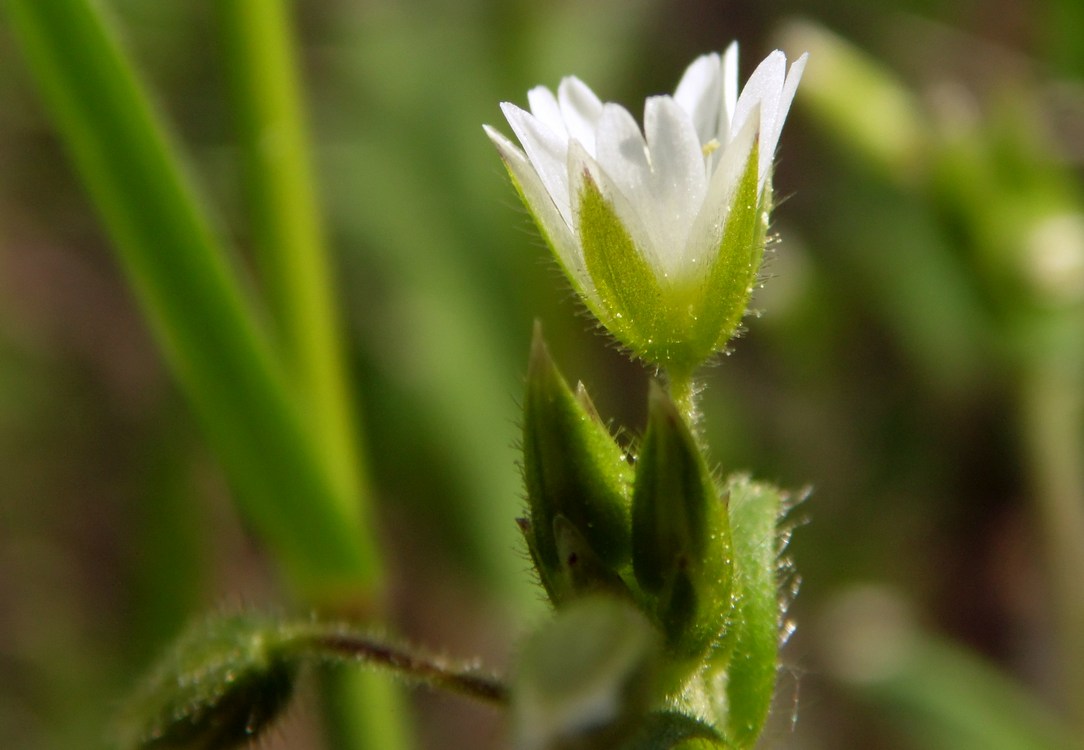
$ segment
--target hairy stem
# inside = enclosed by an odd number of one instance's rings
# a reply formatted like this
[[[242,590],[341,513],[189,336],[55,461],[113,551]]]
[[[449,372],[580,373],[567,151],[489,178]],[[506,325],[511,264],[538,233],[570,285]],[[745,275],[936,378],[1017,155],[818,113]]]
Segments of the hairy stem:
[[[665,373],[669,395],[690,428],[696,434],[701,415],[697,399],[698,389],[691,372],[670,368]]]
[[[504,705],[508,700],[508,690],[505,684],[498,679],[480,674],[476,669],[463,664],[456,664],[409,649],[381,642],[352,633],[321,634],[313,638],[312,644],[318,652],[327,656],[357,659],[371,665],[388,669],[409,679],[489,703]]]

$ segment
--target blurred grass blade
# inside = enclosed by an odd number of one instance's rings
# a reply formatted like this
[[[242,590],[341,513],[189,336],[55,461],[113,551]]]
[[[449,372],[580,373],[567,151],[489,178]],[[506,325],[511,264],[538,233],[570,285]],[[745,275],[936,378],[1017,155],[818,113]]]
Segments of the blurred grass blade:
[[[172,148],[96,5],[86,0],[6,0],[12,27],[61,133],[116,245],[118,256],[174,372],[191,401],[237,492],[247,518],[272,548],[298,591],[313,602],[372,584],[376,567],[372,546],[364,544],[357,522],[342,511],[344,505],[308,439],[269,348],[180,167]]]
[[[254,253],[268,301],[280,353],[293,389],[304,402],[308,429],[343,504],[338,510],[369,528],[369,494],[353,417],[357,411],[348,391],[340,328],[309,149],[298,63],[288,4],[285,0],[223,0],[216,4],[231,87],[231,100],[242,158]],[[333,669],[325,674],[325,715],[335,748],[403,748],[411,745],[399,688],[388,675],[355,669]]]
[[[859,587],[842,596],[828,620],[824,633],[831,633],[831,665],[840,677],[856,686],[898,720],[898,724],[920,747],[932,750],[1069,750],[1081,746],[1065,727],[1023,687],[960,646],[929,635],[916,624],[904,603],[890,590],[873,587]]]
[[[254,251],[287,370],[306,402],[307,415],[320,451],[348,503],[342,512],[354,513],[365,509],[359,505],[365,498],[352,416],[355,412],[346,384],[340,327],[310,157],[296,55],[287,3],[281,0],[223,0],[217,4],[226,56],[226,67],[232,83],[231,100],[242,153]]]
[[[930,640],[919,644],[914,656],[894,678],[882,686],[884,697],[906,714],[904,723],[914,735],[926,738],[929,747],[947,750],[1068,750],[1078,746],[1033,697],[990,666],[951,644]]]
[[[893,74],[874,59],[818,24],[812,22],[794,21],[784,26],[781,45],[788,49],[808,51],[810,63],[804,75],[799,100],[812,110],[817,118],[831,124],[840,139],[859,161],[883,170],[884,175],[892,179],[911,174],[925,165],[929,127],[919,102]]]

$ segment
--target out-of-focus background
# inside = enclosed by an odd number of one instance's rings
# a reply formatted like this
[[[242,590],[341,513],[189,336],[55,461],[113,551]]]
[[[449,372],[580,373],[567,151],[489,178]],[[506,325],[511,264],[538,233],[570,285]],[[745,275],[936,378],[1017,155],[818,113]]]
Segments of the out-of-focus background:
[[[809,497],[794,509],[791,555],[804,583],[790,613],[798,628],[783,653],[778,708],[762,745],[767,748],[960,748],[960,726],[1011,738],[1016,722],[1072,721],[1082,702],[1062,629],[1076,583],[1050,539],[1070,526],[1082,455],[1080,420],[1084,226],[1080,176],[1084,149],[1084,11],[1076,0],[952,0],[727,2],[640,0],[335,0],[295,4],[319,178],[391,585],[395,628],[432,649],[506,666],[516,637],[545,615],[514,520],[522,503],[517,463],[517,409],[532,321],[539,318],[564,374],[586,384],[603,416],[635,435],[643,425],[649,372],[623,358],[576,304],[521,207],[480,124],[506,130],[497,102],[525,103],[528,88],[576,73],[604,97],[638,112],[645,95],[670,91],[692,57],[740,40],[742,79],[774,47],[812,58],[780,143],[773,245],[747,331],[706,375],[705,430],[720,471],[747,471]],[[104,748],[109,719],[138,674],[192,616],[221,607],[289,608],[274,573],[229,501],[229,489],[161,359],[7,31],[0,26],[0,748]],[[174,130],[222,230],[246,264],[237,157],[214,15],[205,2],[109,0],[117,27]],[[499,748],[503,735],[497,713],[456,698],[412,692],[424,748]],[[266,746],[319,748],[314,698],[304,696]],[[997,744],[997,738],[973,747],[1044,748],[1044,744]]]

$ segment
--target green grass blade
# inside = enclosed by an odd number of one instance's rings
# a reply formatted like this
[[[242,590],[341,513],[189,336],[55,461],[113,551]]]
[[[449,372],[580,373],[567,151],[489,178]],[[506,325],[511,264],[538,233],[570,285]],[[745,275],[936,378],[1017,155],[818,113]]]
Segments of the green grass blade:
[[[357,412],[347,389],[341,334],[312,168],[288,2],[279,0],[222,0],[217,6],[231,88],[231,100],[241,150],[254,251],[286,369],[299,396],[305,399],[307,426],[345,505],[340,510],[368,525],[369,497],[352,416]],[[338,669],[325,674],[325,715],[335,748],[381,747],[390,750],[411,746],[400,692],[389,676],[355,669]]]
[[[364,494],[353,421],[354,408],[346,383],[340,328],[309,151],[297,61],[287,3],[282,0],[227,0],[217,3],[228,72],[232,83],[231,98],[242,154],[254,252],[287,369],[304,399],[315,440],[348,505],[341,510],[346,513],[364,512]]]
[[[915,747],[927,750],[1067,750],[1081,746],[1066,724],[1024,686],[962,646],[929,633],[916,623],[913,614],[891,589],[859,587],[842,596],[823,627],[830,635],[829,664],[836,674],[891,720]]]
[[[306,433],[282,376],[227,263],[225,254],[203,215],[171,145],[98,8],[87,0],[6,0],[12,27],[61,133],[115,243],[118,256],[171,367],[195,409],[234,486],[246,517],[275,552],[296,589],[309,600],[319,600],[370,585],[377,565],[371,546],[364,544],[357,522],[343,512],[344,505]]]
[[[926,747],[948,750],[1066,750],[1077,745],[1068,733],[1030,694],[985,663],[951,644],[931,640],[917,644],[913,656],[894,677],[876,687],[876,694],[900,715],[901,724]]]

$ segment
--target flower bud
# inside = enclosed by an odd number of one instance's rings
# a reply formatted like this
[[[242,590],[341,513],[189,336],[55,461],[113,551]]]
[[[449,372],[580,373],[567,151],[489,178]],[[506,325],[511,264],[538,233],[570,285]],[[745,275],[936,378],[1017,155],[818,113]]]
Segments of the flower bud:
[[[302,657],[295,633],[272,622],[246,614],[211,618],[191,629],[179,639],[129,707],[120,745],[125,750],[227,750],[244,744],[261,734],[281,713],[291,697]]]
[[[628,493],[632,472],[624,453],[591,408],[584,407],[585,394],[578,397],[572,392],[552,361],[542,339],[540,327],[536,326],[528,374],[524,407],[523,462],[529,514],[528,523],[521,523],[529,548],[548,593],[556,604],[575,593],[617,580],[613,571],[628,562],[630,551]]]
[[[633,566],[636,579],[644,591],[656,598],[656,614],[667,636],[668,646],[675,655],[694,659],[702,655],[717,638],[725,626],[732,607],[732,554],[727,508],[720,496],[691,432],[669,396],[654,382],[650,393],[648,426],[637,461],[632,510]]]

